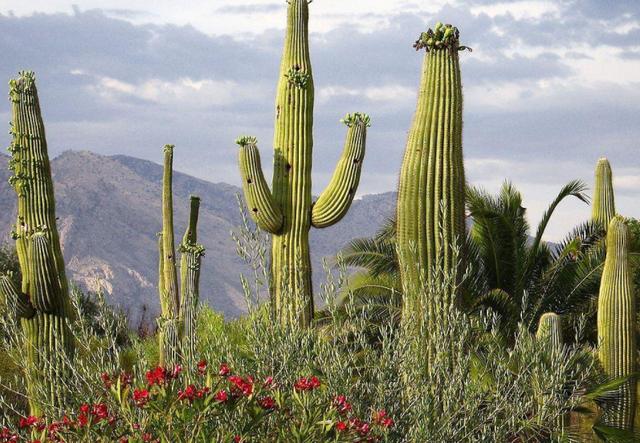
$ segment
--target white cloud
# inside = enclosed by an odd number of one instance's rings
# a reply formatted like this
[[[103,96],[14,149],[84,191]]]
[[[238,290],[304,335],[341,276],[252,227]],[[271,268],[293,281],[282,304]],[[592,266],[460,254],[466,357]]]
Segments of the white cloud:
[[[196,80],[186,77],[173,82],[156,79],[150,79],[138,84],[127,83],[110,77],[98,77],[96,82],[88,88],[104,100],[111,102],[123,102],[124,99],[131,98],[139,99],[163,106],[178,106],[195,110],[209,107],[230,105],[237,101],[257,100],[265,98],[262,88],[256,86],[252,87],[229,80],[219,81],[210,79]]]
[[[558,4],[551,1],[545,1],[528,0],[524,1],[502,2],[491,4],[471,7],[471,12],[476,15],[482,14],[486,14],[492,17],[500,16],[509,14],[518,20],[526,19],[539,18],[547,14],[557,15],[560,11]]]
[[[380,87],[356,88],[349,88],[336,85],[328,86],[319,88],[317,94],[320,102],[325,103],[333,99],[340,97],[362,97],[372,102],[389,103],[401,103],[407,100],[413,100],[416,95],[415,89],[399,85],[392,84]]]

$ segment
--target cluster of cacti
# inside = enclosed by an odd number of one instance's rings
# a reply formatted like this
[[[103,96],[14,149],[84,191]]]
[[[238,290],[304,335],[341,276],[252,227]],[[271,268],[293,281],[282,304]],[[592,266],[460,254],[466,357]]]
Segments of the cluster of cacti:
[[[312,203],[311,188],[314,88],[308,41],[308,0],[289,0],[288,17],[284,49],[281,64],[275,108],[274,162],[272,190],[270,190],[262,171],[255,137],[241,137],[236,141],[240,146],[239,161],[246,201],[251,216],[258,226],[272,235],[271,278],[271,298],[275,317],[283,324],[297,323],[303,326],[310,325],[314,312],[309,245],[309,231],[311,227],[322,228],[335,224],[345,215],[355,195],[360,175],[365,147],[366,133],[370,117],[359,113],[348,115],[343,121],[349,128],[342,157],[328,186],[315,203]]]
[[[597,317],[599,357],[606,374],[613,378],[632,377],[616,391],[616,397],[606,409],[603,418],[605,424],[619,428],[628,429],[633,427],[636,399],[636,388],[635,377],[637,352],[636,343],[636,318],[635,297],[629,260],[629,244],[631,240],[627,224],[622,216],[612,217],[608,227],[606,257],[599,291]]]
[[[615,215],[615,203],[611,167],[609,162],[605,157],[598,159],[595,172],[595,180],[594,193],[592,205],[592,220],[600,225],[606,230],[610,221]]]
[[[10,99],[12,103],[12,118],[10,131],[12,135],[10,168],[13,173],[10,182],[18,197],[17,222],[12,233],[16,246],[22,277],[22,288],[17,288],[9,276],[3,276],[0,280],[0,293],[14,306],[24,332],[27,359],[25,366],[31,413],[37,415],[45,404],[50,407],[60,407],[64,405],[64,381],[68,363],[73,358],[74,344],[69,328],[70,313],[68,285],[56,222],[54,193],[44,128],[33,72],[21,72],[18,78],[10,81]]]
[[[159,235],[159,292],[161,308],[161,315],[158,321],[160,364],[164,367],[171,367],[179,363],[192,367],[195,365],[196,325],[195,326],[199,293],[199,282],[201,258],[204,253],[204,247],[197,243],[197,226],[200,198],[191,196],[189,222],[180,247],[182,253],[180,270],[181,282],[179,290],[176,262],[173,216],[172,174],[173,170],[173,145],[165,145],[164,150],[164,166],[162,196],[162,231]]]
[[[400,175],[397,206],[397,231],[398,255],[405,297],[404,309],[423,317],[430,307],[419,306],[417,294],[439,274],[457,270],[456,249],[463,244],[465,237],[465,182],[462,143],[462,90],[458,52],[463,49],[459,42],[459,32],[454,26],[438,23],[434,29],[422,34],[415,45],[416,50],[426,49],[417,107],[408,138]],[[444,304],[452,304],[455,290],[451,290]]]
[[[536,332],[536,339],[542,341],[548,345],[550,350],[555,353],[561,351],[563,344],[563,337],[561,316],[555,313],[546,313],[541,316],[538,324],[538,328]]]

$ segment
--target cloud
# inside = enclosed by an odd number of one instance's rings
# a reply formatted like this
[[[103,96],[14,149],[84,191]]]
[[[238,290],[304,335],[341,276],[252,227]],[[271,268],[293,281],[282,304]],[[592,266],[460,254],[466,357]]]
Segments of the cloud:
[[[457,0],[453,2],[419,2],[371,0],[363,10],[362,3],[325,0],[311,4],[311,47],[316,95],[314,122],[314,192],[319,192],[329,179],[342,149],[346,129],[338,121],[346,112],[368,112],[372,118],[360,193],[393,191],[415,105],[424,53],[416,53],[412,45],[419,33],[438,20],[454,23],[461,29],[463,43],[474,49],[461,55],[465,101],[464,141],[469,181],[495,188],[507,177],[523,187],[533,220],[563,183],[575,177],[590,181],[595,160],[605,154],[612,160],[622,207],[628,215],[640,216],[640,210],[630,202],[639,197],[638,172],[629,168],[640,141],[640,91],[637,73],[640,69],[640,18],[637,1],[610,2],[608,9],[596,0],[520,1]],[[51,150],[55,154],[67,149],[89,149],[108,154],[122,153],[159,161],[164,143],[177,144],[176,167],[209,180],[237,183],[235,136],[245,133],[258,136],[266,170],[270,170],[274,99],[279,67],[285,4],[267,0],[205,2],[195,1],[187,8],[162,0],[153,5],[141,0],[132,11],[124,0],[86,1],[84,8],[106,8],[68,11],[62,0],[35,1],[29,5],[15,3],[17,14],[0,15],[1,78],[7,79],[25,67],[36,70]],[[576,213],[567,213],[551,232],[559,234],[584,215],[583,209],[567,206]],[[9,103],[0,101],[0,116],[8,119]],[[1,135],[0,142],[8,142],[8,135]],[[30,14],[31,8],[45,13]]]

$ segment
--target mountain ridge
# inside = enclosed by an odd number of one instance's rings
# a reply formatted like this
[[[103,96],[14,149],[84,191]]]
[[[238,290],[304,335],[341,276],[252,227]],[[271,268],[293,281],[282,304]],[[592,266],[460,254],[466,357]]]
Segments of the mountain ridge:
[[[145,306],[152,316],[158,312],[157,281],[157,249],[156,234],[161,228],[161,192],[162,166],[154,162],[124,155],[105,156],[88,151],[65,151],[51,161],[56,196],[58,223],[69,278],[88,290],[104,290],[109,300],[127,311],[134,320]],[[239,187],[224,183],[212,183],[174,170],[173,183],[176,236],[181,236],[187,221],[190,194],[201,196],[199,240],[207,249],[203,264],[201,282],[201,299],[228,317],[236,317],[246,311],[239,274],[249,272],[237,255],[230,232],[242,223],[236,195],[242,191]],[[310,239],[314,271],[314,287],[323,279],[322,258],[334,256],[352,238],[372,235],[393,211],[395,204],[395,193],[365,195],[354,202],[347,216],[337,225],[321,230],[312,230]],[[10,172],[0,167],[0,237],[6,241],[15,219],[15,195],[7,182]],[[8,156],[2,154],[0,162],[7,162]]]

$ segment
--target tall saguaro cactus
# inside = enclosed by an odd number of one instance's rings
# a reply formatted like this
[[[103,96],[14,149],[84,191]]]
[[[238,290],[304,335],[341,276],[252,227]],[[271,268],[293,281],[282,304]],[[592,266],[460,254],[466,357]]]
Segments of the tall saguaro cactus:
[[[308,35],[308,0],[288,0],[288,18],[284,49],[281,63],[275,110],[274,165],[272,189],[268,186],[263,174],[255,137],[241,137],[236,141],[240,145],[239,161],[246,201],[252,218],[260,228],[272,234],[272,279],[271,286],[272,304],[276,318],[283,324],[297,323],[307,327],[311,322],[314,311],[309,250],[309,231],[311,227],[322,228],[335,224],[346,214],[355,194],[360,176],[369,117],[358,113],[348,116],[342,121],[349,127],[343,153],[329,185],[314,204],[311,199],[311,174],[312,166],[314,85],[309,54]]]
[[[615,215],[615,203],[611,167],[609,161],[603,157],[598,160],[595,171],[595,180],[594,193],[592,207],[592,220],[600,224],[603,228],[607,228],[610,221]]]
[[[164,150],[164,165],[162,199],[162,231],[159,235],[159,291],[161,306],[161,316],[158,320],[159,332],[160,366],[170,367],[179,363],[192,367],[195,359],[195,323],[199,292],[199,282],[201,259],[205,249],[197,242],[197,226],[200,198],[191,196],[189,223],[181,244],[181,283],[179,291],[176,261],[173,216],[172,176],[173,168],[173,145],[165,145]]]
[[[463,243],[465,235],[465,180],[463,164],[462,133],[462,98],[461,79],[458,52],[466,48],[459,45],[459,32],[454,26],[438,23],[434,29],[422,34],[415,45],[416,50],[426,49],[416,113],[409,134],[400,175],[397,205],[397,236],[400,267],[405,299],[403,309],[423,318],[428,307],[419,306],[417,293],[434,277],[431,271],[437,266],[441,268],[437,272],[455,271],[457,253],[455,249]],[[455,294],[450,293],[444,303],[450,304]]]
[[[10,182],[18,197],[17,223],[13,232],[22,276],[21,288],[17,288],[7,276],[0,278],[0,290],[6,299],[13,302],[25,334],[25,344],[27,353],[26,372],[31,413],[35,415],[42,413],[44,406],[58,408],[64,406],[64,381],[68,363],[74,354],[74,344],[69,328],[71,313],[68,288],[60,242],[56,224],[54,191],[43,121],[33,72],[21,72],[19,77],[10,81],[10,99],[12,103],[11,135],[13,139],[9,149],[11,153],[10,168],[13,172]]]
[[[629,264],[629,248],[630,236],[626,222],[621,216],[615,216],[609,223],[607,235],[607,251],[599,293],[597,319],[599,358],[606,373],[613,378],[632,376],[636,370],[636,318],[635,301]],[[636,401],[636,381],[632,379],[620,387],[615,403],[606,409],[603,418],[604,424],[624,429],[631,429],[633,425]]]

